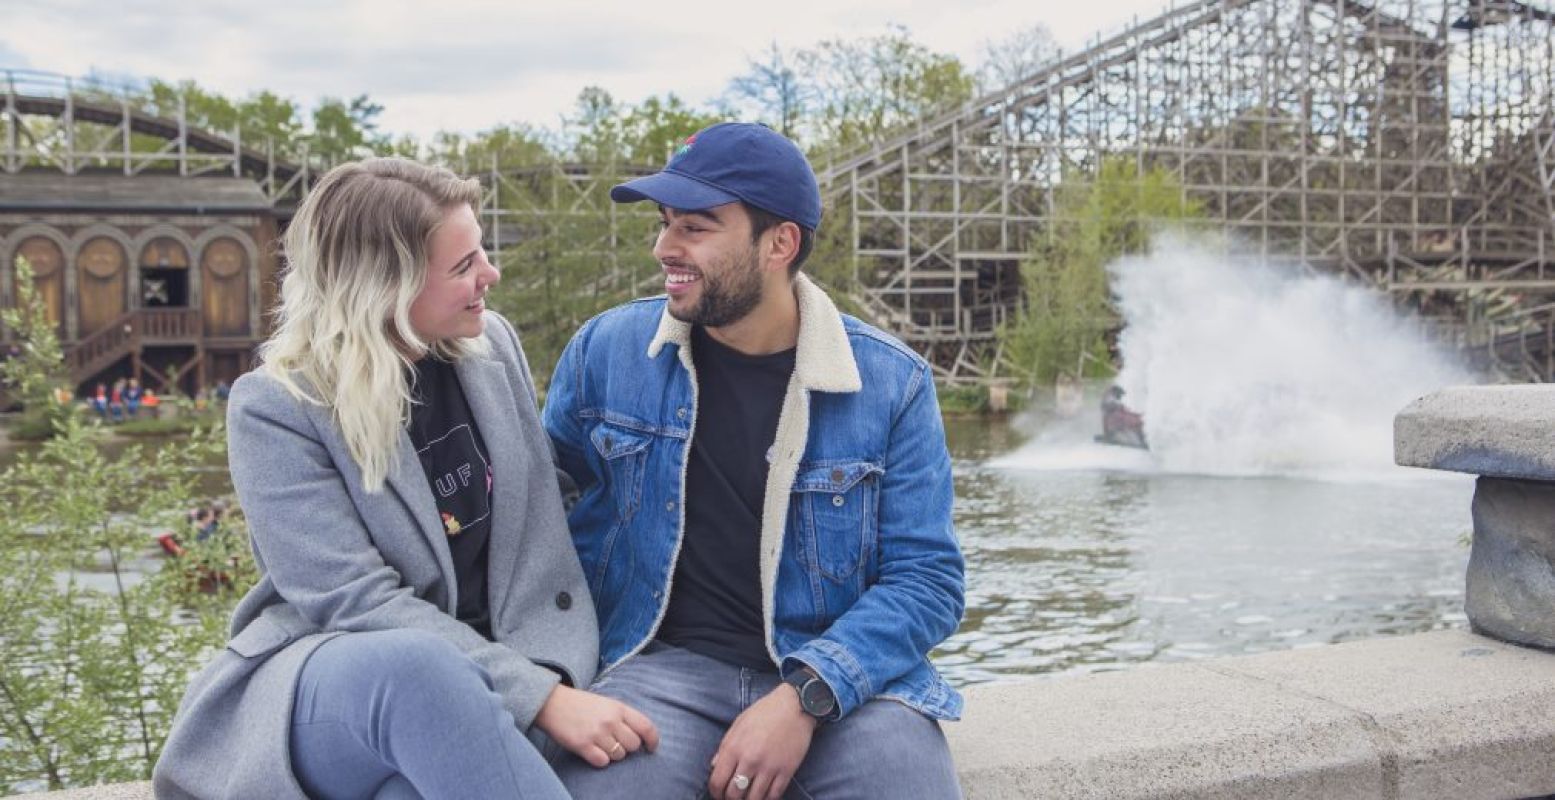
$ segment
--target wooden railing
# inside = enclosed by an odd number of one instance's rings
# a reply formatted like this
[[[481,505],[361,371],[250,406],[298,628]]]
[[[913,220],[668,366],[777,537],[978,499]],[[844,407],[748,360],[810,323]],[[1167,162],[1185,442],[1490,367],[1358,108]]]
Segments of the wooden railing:
[[[203,333],[203,321],[199,309],[159,309],[136,309],[120,316],[85,338],[67,347],[65,361],[73,381],[80,382],[136,351],[144,343],[199,342]]]
[[[181,308],[158,308],[156,309],[142,309],[136,312],[137,322],[133,323],[142,341],[161,342],[191,342],[199,340],[203,335],[203,322],[200,310]]]

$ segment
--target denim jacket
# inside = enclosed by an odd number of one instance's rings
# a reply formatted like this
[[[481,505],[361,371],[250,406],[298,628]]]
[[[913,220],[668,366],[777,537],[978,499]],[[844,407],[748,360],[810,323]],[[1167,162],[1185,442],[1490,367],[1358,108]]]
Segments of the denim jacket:
[[[957,719],[963,702],[931,666],[926,653],[957,630],[964,607],[964,564],[952,523],[952,473],[930,370],[921,357],[879,330],[839,313],[824,291],[800,274],[795,284],[800,316],[795,369],[783,400],[769,467],[760,537],[762,606],[768,651],[784,673],[807,664],[834,690],[842,716],[874,697],[893,698],[934,718]],[[568,521],[599,615],[601,663],[607,671],[641,649],[654,636],[665,612],[683,533],[686,467],[699,409],[688,325],[673,319],[661,297],[630,302],[590,320],[567,345],[550,386],[542,419],[557,448],[558,463],[582,490]]]

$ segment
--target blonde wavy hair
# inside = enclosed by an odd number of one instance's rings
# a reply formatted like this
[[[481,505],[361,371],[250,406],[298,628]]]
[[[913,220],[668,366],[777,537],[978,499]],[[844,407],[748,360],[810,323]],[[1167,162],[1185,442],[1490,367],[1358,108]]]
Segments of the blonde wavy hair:
[[[451,209],[465,204],[479,211],[480,187],[475,179],[461,179],[449,170],[395,158],[377,158],[336,166],[314,185],[286,231],[282,244],[287,266],[281,286],[275,331],[259,349],[263,370],[300,399],[330,408],[369,493],[380,491],[394,463],[402,431],[411,410],[413,362],[429,353],[452,361],[484,348],[483,338],[424,342],[411,327],[409,309],[426,282],[430,239]]]

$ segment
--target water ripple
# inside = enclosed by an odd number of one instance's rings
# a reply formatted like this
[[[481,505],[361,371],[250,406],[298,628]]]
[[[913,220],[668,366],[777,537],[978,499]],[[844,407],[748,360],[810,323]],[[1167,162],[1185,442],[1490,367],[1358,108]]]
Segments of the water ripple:
[[[1472,481],[1347,482],[1280,478],[1223,478],[1130,472],[1024,471],[997,461],[1018,439],[1003,424],[964,420],[949,427],[956,458],[956,525],[967,559],[967,613],[960,631],[935,652],[935,663],[953,683],[963,685],[1025,675],[1107,671],[1145,662],[1177,662],[1464,626],[1463,576],[1469,550],[1458,541],[1468,529]]]

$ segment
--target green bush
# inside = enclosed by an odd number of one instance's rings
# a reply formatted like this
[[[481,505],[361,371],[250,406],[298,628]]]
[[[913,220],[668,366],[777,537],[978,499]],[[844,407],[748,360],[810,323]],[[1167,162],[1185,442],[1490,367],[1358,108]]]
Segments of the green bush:
[[[214,411],[179,415],[171,418],[143,418],[132,419],[112,426],[110,430],[118,434],[128,436],[153,436],[190,433],[201,428],[209,428],[219,423],[222,415],[222,411]]]
[[[73,403],[56,398],[56,391],[68,383],[61,344],[44,300],[37,294],[31,265],[24,257],[17,256],[14,263],[17,301],[15,307],[0,309],[0,321],[18,339],[18,346],[12,355],[0,363],[0,377],[8,394],[21,403],[22,413],[8,433],[11,438],[34,440],[46,438],[67,419],[76,414]]]
[[[986,413],[989,408],[989,399],[987,387],[980,385],[950,385],[937,387],[937,395],[941,412],[945,414],[957,415]]]
[[[7,426],[6,434],[10,439],[20,441],[41,441],[52,437],[55,433],[55,425],[53,420],[46,415],[33,412],[23,412],[15,417]]]
[[[241,514],[228,513],[221,534],[197,544],[188,521],[188,508],[202,501],[197,483],[203,468],[222,457],[226,440],[219,426],[153,448],[137,444],[109,457],[100,446],[107,429],[71,417],[59,426],[55,436],[0,475],[0,598],[0,794],[148,778],[190,674],[224,641],[230,608],[256,578]],[[189,550],[182,558],[162,564],[152,559],[155,533],[179,533]]]

